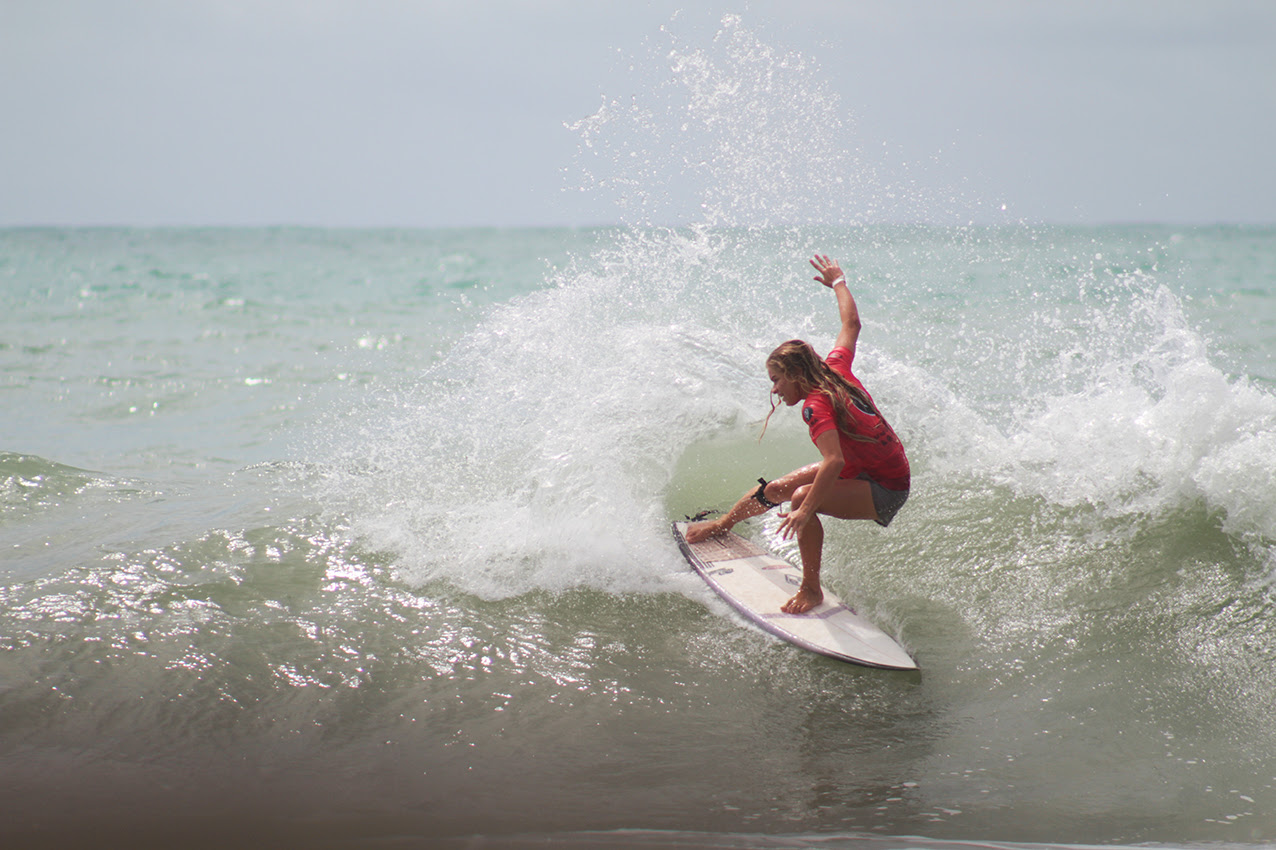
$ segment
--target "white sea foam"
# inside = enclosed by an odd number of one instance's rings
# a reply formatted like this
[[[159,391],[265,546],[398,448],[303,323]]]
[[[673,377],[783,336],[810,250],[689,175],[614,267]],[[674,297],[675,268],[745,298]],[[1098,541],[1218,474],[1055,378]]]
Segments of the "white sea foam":
[[[1218,514],[1227,533],[1276,540],[1276,453],[1271,452],[1271,435],[1276,429],[1276,397],[1247,379],[1230,377],[1215,364],[1203,334],[1189,323],[1182,298],[1151,276],[1138,274],[1122,282],[1123,298],[1085,306],[1079,323],[1069,326],[1070,354],[1061,355],[1072,367],[1062,382],[1056,380],[1046,359],[1034,347],[1058,347],[1058,340],[1021,336],[1021,359],[1040,361],[1043,371],[1026,375],[1023,397],[1007,404],[1002,428],[991,417],[964,406],[951,394],[923,437],[942,443],[949,470],[983,477],[1018,494],[1064,507],[1091,506],[1106,515],[1160,515],[1201,503]],[[1032,326],[1034,318],[1017,316],[1015,323]]]

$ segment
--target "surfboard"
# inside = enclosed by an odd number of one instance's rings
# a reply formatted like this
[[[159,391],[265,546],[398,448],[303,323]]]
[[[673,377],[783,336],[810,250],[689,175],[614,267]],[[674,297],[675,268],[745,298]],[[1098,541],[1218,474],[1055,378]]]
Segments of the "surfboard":
[[[869,667],[897,670],[916,670],[918,665],[895,640],[843,602],[825,586],[822,604],[803,615],[782,613],[781,606],[795,594],[801,582],[801,569],[773,555],[731,531],[693,544],[685,539],[686,522],[674,522],[673,534],[684,556],[693,568],[722,598],[747,619],[768,632],[809,651],[847,662]]]

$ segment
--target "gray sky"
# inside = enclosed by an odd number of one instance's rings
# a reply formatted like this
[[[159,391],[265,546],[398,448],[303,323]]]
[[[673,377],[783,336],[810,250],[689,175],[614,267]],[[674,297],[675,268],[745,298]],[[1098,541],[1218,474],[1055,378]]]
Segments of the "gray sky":
[[[598,0],[0,0],[0,225],[196,225],[467,226],[580,225],[616,221],[616,207],[593,193],[576,192],[580,135],[566,127],[597,111],[604,98],[647,97],[673,37],[687,49],[711,42],[724,14],[734,12],[761,42],[814,61],[863,149],[930,165],[909,178],[918,191],[940,195],[956,184],[1014,220],[1062,222],[1276,223],[1276,3],[1266,0],[1114,0],[1086,1],[736,0],[724,3]]]

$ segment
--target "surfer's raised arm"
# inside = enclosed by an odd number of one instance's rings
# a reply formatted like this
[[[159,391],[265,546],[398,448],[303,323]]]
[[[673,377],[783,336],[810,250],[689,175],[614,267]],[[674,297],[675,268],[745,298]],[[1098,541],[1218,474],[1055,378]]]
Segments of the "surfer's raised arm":
[[[809,262],[820,273],[814,279],[834,291],[838,301],[840,321],[840,327],[835,346],[847,348],[851,353],[853,359],[859,334],[862,326],[855,300],[849,289],[845,276],[839,265],[826,255],[818,255]]]

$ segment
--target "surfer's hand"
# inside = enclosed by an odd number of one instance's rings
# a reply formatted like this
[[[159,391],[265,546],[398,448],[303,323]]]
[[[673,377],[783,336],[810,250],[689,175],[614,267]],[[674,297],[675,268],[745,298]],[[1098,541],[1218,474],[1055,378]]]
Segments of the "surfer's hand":
[[[837,262],[832,260],[827,255],[816,255],[810,262],[815,269],[821,273],[813,278],[827,287],[832,288],[838,280],[844,280],[845,276]]]
[[[786,513],[778,514],[783,520],[778,530],[782,538],[786,540],[798,535],[810,520],[810,513],[799,508]]]

